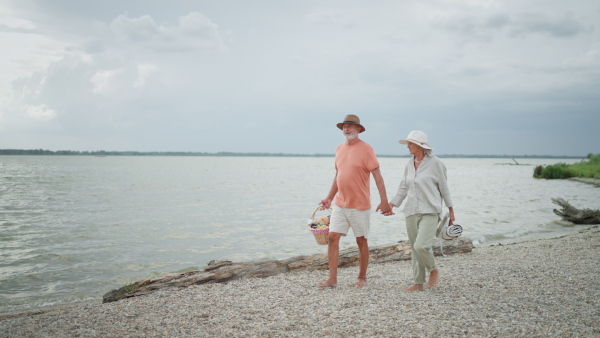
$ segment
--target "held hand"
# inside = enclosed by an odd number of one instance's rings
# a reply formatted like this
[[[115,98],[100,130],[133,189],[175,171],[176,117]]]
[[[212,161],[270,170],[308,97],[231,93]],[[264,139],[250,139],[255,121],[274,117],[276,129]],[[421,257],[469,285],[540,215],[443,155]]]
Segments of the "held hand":
[[[387,203],[381,202],[383,203],[380,203],[376,210],[377,212],[381,212],[384,216],[389,216],[394,215],[391,208],[389,204]]]
[[[454,224],[455,220],[454,212],[453,209],[450,209],[449,212],[449,225],[450,225]]]
[[[323,210],[331,208],[331,200],[327,199],[324,199],[318,204],[321,205],[321,210]]]
[[[391,203],[388,203],[389,209],[389,211],[386,215],[384,212],[384,216],[391,216],[396,214],[393,211],[393,207],[394,209],[395,205]]]

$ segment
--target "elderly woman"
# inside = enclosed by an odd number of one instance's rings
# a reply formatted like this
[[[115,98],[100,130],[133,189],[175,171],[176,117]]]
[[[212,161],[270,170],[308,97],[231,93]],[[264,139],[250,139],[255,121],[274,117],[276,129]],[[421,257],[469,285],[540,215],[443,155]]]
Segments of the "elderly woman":
[[[433,287],[437,284],[439,277],[439,271],[435,263],[432,248],[432,244],[435,237],[439,219],[439,215],[442,211],[442,199],[449,210],[450,225],[455,221],[453,206],[447,183],[446,167],[437,157],[432,154],[432,148],[427,142],[427,135],[421,131],[411,131],[406,139],[400,140],[400,144],[406,144],[412,157],[407,164],[400,184],[397,193],[389,203],[391,208],[400,206],[406,198],[404,210],[407,232],[412,251],[412,261],[414,284],[404,291],[423,291],[426,280],[426,273],[429,273],[428,287]]]

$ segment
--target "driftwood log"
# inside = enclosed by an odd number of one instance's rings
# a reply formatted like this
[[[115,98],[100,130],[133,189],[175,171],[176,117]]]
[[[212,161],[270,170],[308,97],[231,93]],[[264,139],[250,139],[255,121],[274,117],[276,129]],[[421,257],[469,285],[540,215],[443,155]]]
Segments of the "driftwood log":
[[[565,220],[577,224],[600,224],[600,210],[584,209],[578,209],[570,205],[568,202],[561,198],[552,198],[552,201],[556,204],[562,207],[562,210],[553,209],[553,212],[557,215],[561,217]]]
[[[103,303],[116,301],[121,299],[149,294],[160,289],[179,288],[197,284],[214,283],[221,283],[237,279],[255,277],[263,278],[287,272],[299,270],[323,270],[328,268],[327,254],[316,254],[308,256],[298,256],[282,260],[271,260],[247,262],[211,261],[208,266],[202,270],[188,272],[175,276],[169,276],[156,279],[143,280],[108,292],[103,297]],[[396,244],[376,247],[370,249],[370,264],[404,260],[409,260],[411,251],[410,245],[406,240]],[[467,253],[471,252],[473,247],[471,238],[461,238],[443,242],[443,254]],[[358,266],[358,247],[340,250],[339,267]],[[434,255],[441,255],[439,243],[436,239],[433,245]]]

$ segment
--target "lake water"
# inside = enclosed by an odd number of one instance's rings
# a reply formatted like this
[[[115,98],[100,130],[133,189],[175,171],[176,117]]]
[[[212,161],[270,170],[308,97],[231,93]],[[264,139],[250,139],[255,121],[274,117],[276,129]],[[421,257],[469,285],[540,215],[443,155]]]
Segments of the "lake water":
[[[318,246],[305,225],[319,202],[328,193],[334,174],[333,157],[135,157],[36,156],[0,156],[0,312],[100,298],[108,291],[138,280],[176,274],[201,268],[214,259],[241,261],[282,258],[326,252],[326,246]],[[517,159],[522,165],[511,165],[512,159],[442,158],[446,165],[458,223],[464,227],[463,237],[472,238],[477,246],[558,236],[584,228],[562,221],[553,212],[552,197],[562,197],[578,208],[599,208],[600,189],[591,185],[565,180],[539,180],[531,178],[535,165],[577,161],[570,159]],[[370,245],[383,245],[407,239],[403,214],[396,208],[396,216],[385,217],[373,212]],[[379,158],[389,198],[395,194],[407,158]],[[343,248],[355,245],[354,237],[350,235],[340,242]],[[373,206],[379,203],[377,189],[372,181]]]

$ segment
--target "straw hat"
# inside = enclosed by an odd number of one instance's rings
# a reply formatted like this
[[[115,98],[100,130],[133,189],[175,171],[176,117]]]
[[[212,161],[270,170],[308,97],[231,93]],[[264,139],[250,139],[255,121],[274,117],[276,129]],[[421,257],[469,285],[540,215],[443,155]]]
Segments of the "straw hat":
[[[411,131],[406,139],[403,139],[398,142],[401,144],[408,144],[408,142],[410,142],[416,144],[425,149],[429,150],[434,149],[428,144],[427,143],[427,136],[424,132],[420,131]]]
[[[357,124],[360,128],[359,134],[365,131],[366,130],[365,127],[360,124],[360,120],[358,116],[350,114],[348,115],[346,115],[343,122],[337,124],[337,127],[342,130],[343,130],[343,125],[347,123],[350,124]]]

